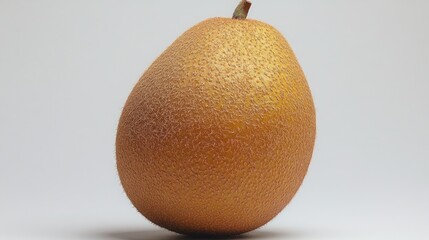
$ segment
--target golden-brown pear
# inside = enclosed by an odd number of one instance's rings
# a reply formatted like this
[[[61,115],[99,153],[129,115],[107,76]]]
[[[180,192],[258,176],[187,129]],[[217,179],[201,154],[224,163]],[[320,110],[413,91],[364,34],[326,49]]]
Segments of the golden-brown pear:
[[[282,34],[271,26],[259,21],[245,19],[247,2],[243,0],[233,19],[221,18],[208,19],[189,29],[161,54],[142,76],[129,96],[120,119],[117,134],[117,165],[121,182],[128,196],[138,211],[155,224],[180,233],[226,235],[239,234],[258,228],[276,216],[290,201],[302,183],[311,159],[315,138],[315,111],[310,91],[303,72],[293,52]]]

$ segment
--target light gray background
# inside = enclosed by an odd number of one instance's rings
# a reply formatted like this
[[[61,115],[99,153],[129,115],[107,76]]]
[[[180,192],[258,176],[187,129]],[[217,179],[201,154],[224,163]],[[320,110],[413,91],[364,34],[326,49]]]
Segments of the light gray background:
[[[185,30],[206,18],[218,16],[230,17],[238,1],[225,0],[207,1],[188,0],[172,1],[128,1],[94,0],[64,1],[44,0],[32,1],[0,0],[0,239],[185,239],[154,226],[136,212],[123,193],[115,169],[114,144],[116,126],[123,104],[136,81],[153,60]],[[311,167],[302,187],[290,205],[274,220],[259,230],[246,236],[250,239],[429,239],[429,145],[429,2],[425,0],[301,1],[255,0],[249,16],[272,24],[286,36],[298,56],[314,95],[318,120],[317,142]]]

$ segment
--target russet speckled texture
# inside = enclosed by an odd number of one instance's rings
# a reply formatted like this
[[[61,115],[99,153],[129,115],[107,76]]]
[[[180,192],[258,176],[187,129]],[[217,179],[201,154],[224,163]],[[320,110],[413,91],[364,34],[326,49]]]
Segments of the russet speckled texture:
[[[290,201],[301,184],[309,166],[314,144],[316,123],[312,97],[304,75],[290,47],[282,35],[272,27],[259,21],[215,18],[203,21],[180,36],[148,69],[135,86],[124,107],[117,131],[117,165],[121,182],[128,196],[138,211],[155,224],[180,233],[226,235],[243,233],[257,228],[266,223],[279,213]]]

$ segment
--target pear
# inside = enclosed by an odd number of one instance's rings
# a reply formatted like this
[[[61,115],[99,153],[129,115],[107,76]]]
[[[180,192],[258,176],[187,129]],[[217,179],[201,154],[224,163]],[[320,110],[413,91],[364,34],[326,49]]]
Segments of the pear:
[[[306,174],[312,155],[315,139],[316,125],[315,110],[310,90],[303,72],[291,48],[281,33],[271,26],[261,21],[246,19],[251,3],[242,0],[231,18],[211,18],[196,25],[184,33],[156,59],[139,80],[127,100],[118,124],[116,144],[117,164],[120,179],[127,195],[137,210],[153,223],[175,232],[194,235],[234,235],[250,231],[263,225],[272,219],[288,204],[299,188]]]

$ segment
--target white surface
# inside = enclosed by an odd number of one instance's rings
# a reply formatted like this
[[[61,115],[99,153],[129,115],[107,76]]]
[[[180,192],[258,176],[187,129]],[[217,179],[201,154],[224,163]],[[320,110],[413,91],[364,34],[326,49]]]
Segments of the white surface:
[[[2,0],[0,6],[0,239],[185,239],[151,225],[135,211],[123,193],[115,169],[114,144],[116,125],[123,105],[132,87],[149,64],[180,34],[205,18],[231,15],[237,2],[228,0],[206,1],[189,0],[175,1],[48,1]],[[429,176],[429,126],[429,2],[424,0],[398,1],[379,0],[349,1],[283,1],[255,0],[249,16],[272,24],[286,36],[301,62],[314,95],[318,117],[318,136],[313,162],[304,184],[290,205],[274,220],[246,238],[253,239],[429,239]]]

